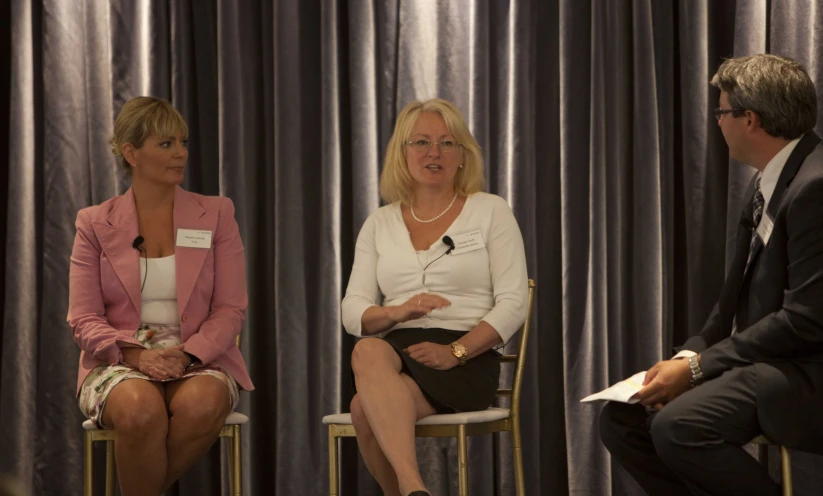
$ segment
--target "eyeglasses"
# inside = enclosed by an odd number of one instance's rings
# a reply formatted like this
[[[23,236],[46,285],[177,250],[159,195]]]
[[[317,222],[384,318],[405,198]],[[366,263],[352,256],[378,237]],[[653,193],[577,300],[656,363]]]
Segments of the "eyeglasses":
[[[431,140],[423,139],[418,140],[408,141],[405,142],[415,151],[421,153],[430,151],[433,145],[437,145],[440,153],[443,154],[447,154],[451,153],[463,145],[453,140],[445,140],[434,144]]]
[[[713,113],[716,120],[720,120],[724,114],[738,112],[744,112],[748,109],[739,108],[725,109],[718,107],[713,110]]]

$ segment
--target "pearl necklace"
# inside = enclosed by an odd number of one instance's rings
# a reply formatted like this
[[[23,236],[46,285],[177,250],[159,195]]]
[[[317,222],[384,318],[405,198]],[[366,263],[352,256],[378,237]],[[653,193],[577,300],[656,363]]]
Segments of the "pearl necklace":
[[[413,206],[414,202],[414,197],[413,195],[411,201],[410,210],[411,214],[414,219],[415,220],[421,223],[430,223],[435,221],[447,213],[454,203],[457,197],[457,193],[456,192],[448,206],[441,213],[434,217],[428,220],[423,220],[419,218],[415,215]]]

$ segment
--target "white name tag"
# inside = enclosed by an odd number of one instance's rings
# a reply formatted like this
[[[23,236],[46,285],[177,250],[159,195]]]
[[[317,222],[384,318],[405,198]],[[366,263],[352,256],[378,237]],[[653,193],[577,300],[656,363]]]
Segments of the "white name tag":
[[[764,212],[764,213],[756,231],[761,240],[764,247],[767,246],[773,229],[773,221],[768,214],[768,212]]]
[[[479,249],[484,248],[485,244],[480,230],[476,230],[468,233],[452,236],[451,237],[455,245],[455,249],[450,253],[453,255],[457,255]]]
[[[212,235],[212,231],[195,230],[178,228],[177,235],[176,246],[181,247],[196,248],[207,249],[211,248]]]

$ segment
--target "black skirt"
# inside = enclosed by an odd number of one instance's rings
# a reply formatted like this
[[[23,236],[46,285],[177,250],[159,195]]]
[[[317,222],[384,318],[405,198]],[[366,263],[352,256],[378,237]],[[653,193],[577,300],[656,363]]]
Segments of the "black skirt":
[[[490,350],[467,361],[465,365],[456,367],[443,371],[431,368],[418,362],[402,350],[409,346],[424,342],[448,345],[463,336],[466,332],[435,328],[407,328],[392,331],[382,338],[393,347],[402,360],[402,371],[414,379],[428,400],[438,413],[448,413],[484,410],[491,406],[498,388],[500,371],[500,353]]]

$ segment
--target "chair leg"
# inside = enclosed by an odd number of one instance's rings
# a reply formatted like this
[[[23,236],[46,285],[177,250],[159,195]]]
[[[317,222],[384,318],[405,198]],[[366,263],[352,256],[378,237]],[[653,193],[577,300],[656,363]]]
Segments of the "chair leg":
[[[516,492],[516,496],[525,496],[525,480],[523,464],[523,457],[519,421],[516,420],[513,424],[512,433],[512,440],[515,478]]]
[[[782,492],[783,496],[792,496],[793,492],[792,484],[791,463],[789,450],[783,446],[780,446],[782,481]]]
[[[92,436],[90,431],[84,431],[84,496],[93,496],[93,445]]]
[[[241,425],[234,425],[232,428],[231,449],[229,450],[232,454],[230,461],[231,465],[230,470],[233,474],[231,478],[232,488],[231,496],[242,496],[242,474],[241,451]]]
[[[108,440],[110,441],[106,441],[106,496],[115,496],[116,474],[114,456],[114,441]]]
[[[458,432],[457,442],[458,452],[458,465],[459,476],[458,480],[459,484],[459,496],[468,496],[469,492],[468,487],[468,472],[467,449],[467,437],[465,427],[465,425],[458,425]]]
[[[338,496],[339,492],[338,457],[338,443],[337,438],[334,434],[334,426],[329,424],[328,435],[328,447],[329,469],[329,492],[330,496]]]

